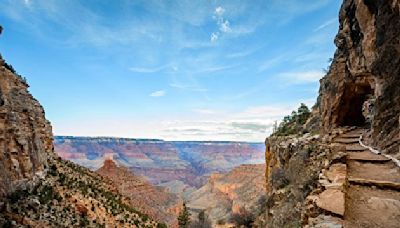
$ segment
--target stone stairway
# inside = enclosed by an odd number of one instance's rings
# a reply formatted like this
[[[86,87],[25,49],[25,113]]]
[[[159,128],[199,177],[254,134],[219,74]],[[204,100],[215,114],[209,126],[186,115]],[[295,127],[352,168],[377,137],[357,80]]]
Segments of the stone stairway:
[[[318,207],[325,211],[326,217],[332,222],[319,222],[313,227],[355,227],[370,228],[368,227],[396,228],[400,228],[400,168],[390,159],[382,155],[375,154],[359,144],[360,137],[365,131],[361,129],[357,129],[340,135],[334,139],[334,143],[345,150],[340,152],[344,157],[340,162],[333,164],[320,175],[320,182],[325,190],[318,195],[315,200]]]

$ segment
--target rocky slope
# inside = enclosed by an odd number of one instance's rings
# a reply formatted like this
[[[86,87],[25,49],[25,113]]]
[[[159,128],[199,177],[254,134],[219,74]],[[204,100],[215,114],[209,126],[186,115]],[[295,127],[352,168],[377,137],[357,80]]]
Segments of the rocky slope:
[[[137,175],[145,176],[151,183],[159,185],[160,184],[174,189],[176,184],[185,186],[182,188],[198,187],[202,186],[207,180],[208,176],[213,172],[226,172],[239,165],[246,164],[263,163],[264,146],[260,143],[218,142],[171,142],[159,140],[151,140],[108,138],[68,137],[55,137],[55,150],[62,157],[94,170],[99,168],[103,163],[106,158],[111,157],[117,162],[130,169]]]
[[[257,220],[256,225],[263,227],[387,227],[397,227],[400,219],[399,209],[400,169],[393,157],[400,157],[400,130],[399,126],[400,104],[400,73],[399,69],[400,57],[400,2],[396,0],[380,1],[352,0],[344,0],[340,13],[340,28],[335,41],[337,49],[328,74],[322,79],[318,100],[310,118],[303,127],[314,134],[302,134],[283,137],[269,137],[266,141],[267,208],[266,213]],[[363,142],[379,150],[381,154],[360,144],[360,135]]]
[[[108,227],[112,226],[125,227],[166,227],[156,222],[148,216],[136,210],[130,199],[122,196],[110,181],[89,170],[59,158],[53,151],[53,141],[50,123],[46,120],[43,108],[30,94],[27,89],[28,85],[24,79],[16,73],[13,67],[0,58],[0,145],[1,149],[0,156],[0,227]]]
[[[263,174],[265,169],[265,165],[242,165],[225,174],[214,174],[209,178],[208,183],[191,194],[187,197],[188,207],[192,210],[194,214],[204,210],[214,225],[218,223],[229,223],[232,215],[248,212],[254,213],[258,206],[258,203],[265,193],[265,179]]]
[[[100,169],[95,172],[112,181],[122,195],[128,197],[132,204],[136,206],[140,211],[145,213],[159,221],[163,221],[167,223],[171,226],[177,226],[176,222],[177,212],[183,202],[173,194],[169,193],[164,189],[160,187],[155,187],[145,180],[143,178],[137,177],[128,169],[122,166],[118,166],[112,159],[108,159]]]

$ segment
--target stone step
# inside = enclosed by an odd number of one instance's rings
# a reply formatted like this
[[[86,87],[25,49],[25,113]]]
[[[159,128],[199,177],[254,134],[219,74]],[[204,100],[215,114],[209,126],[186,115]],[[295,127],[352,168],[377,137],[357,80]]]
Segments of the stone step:
[[[334,141],[335,142],[337,143],[350,144],[358,143],[359,141],[359,137],[355,138],[349,138],[337,137],[339,138],[335,138]]]
[[[388,190],[374,189],[370,187],[355,185],[350,185],[346,194],[346,211],[344,217],[344,227],[374,227],[395,228],[399,227],[400,209],[400,192],[396,191]]]
[[[348,180],[358,184],[362,184],[375,185],[381,187],[388,187],[397,188],[398,185],[400,190],[400,168],[396,166],[394,162],[381,163],[377,163],[363,162],[352,160],[348,160],[347,163],[348,176]]]
[[[388,188],[398,190],[400,190],[400,182],[383,181],[379,180],[369,179],[359,178],[349,177],[347,181],[351,184],[363,185],[374,186],[381,188]]]
[[[337,189],[328,189],[319,194],[319,195],[316,201],[317,206],[320,208],[330,212],[338,215],[343,216],[345,211],[345,195],[341,190]]]
[[[364,151],[362,152],[347,152],[347,156],[345,157],[349,160],[352,160],[368,162],[387,162],[391,160],[381,155],[377,155],[369,151]]]
[[[338,137],[342,138],[346,138],[359,139],[359,138],[361,135],[362,134],[354,133],[345,133],[347,134],[343,134]]]
[[[346,150],[349,151],[367,151],[369,150],[363,147],[359,144],[352,144],[350,145],[346,145]]]

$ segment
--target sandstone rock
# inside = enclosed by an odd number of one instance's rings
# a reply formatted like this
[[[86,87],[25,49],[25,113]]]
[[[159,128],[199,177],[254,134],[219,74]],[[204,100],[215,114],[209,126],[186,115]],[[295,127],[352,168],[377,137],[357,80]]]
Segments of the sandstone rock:
[[[315,218],[311,218],[309,223],[309,227],[316,228],[341,228],[343,227],[343,223],[342,219],[336,217],[324,215],[319,215],[319,216]]]
[[[100,174],[100,175],[109,179],[113,182],[123,196],[129,197],[129,200],[142,212],[146,213],[154,219],[159,221],[163,221],[172,226],[176,226],[176,218],[178,215],[174,210],[182,204],[181,200],[177,197],[161,188],[153,186],[143,178],[135,176],[129,169],[120,165],[118,166],[114,160],[107,159],[99,170],[95,171]]]
[[[400,141],[393,140],[400,134],[399,122],[400,108],[400,92],[399,88],[400,82],[400,71],[399,67],[400,63],[400,12],[392,9],[392,5],[397,5],[394,0],[382,1],[369,1],[345,0],[342,6],[340,14],[340,30],[334,41],[338,48],[328,74],[321,81],[320,94],[318,99],[320,103],[319,107],[323,129],[327,132],[339,126],[363,126],[367,123],[362,111],[364,102],[369,99],[374,100],[371,112],[372,118],[372,140],[375,146],[391,153],[399,152]],[[357,137],[348,135],[348,139]]]
[[[319,197],[317,201],[317,206],[323,209],[339,215],[343,216],[345,211],[345,197],[343,192],[339,190],[333,189],[328,189],[318,195],[320,196]]]
[[[326,173],[327,178],[333,183],[345,184],[347,173],[347,168],[346,164],[336,163],[338,164],[333,164]]]
[[[28,86],[23,78],[10,70],[10,68],[0,56],[0,140],[0,148],[2,148],[0,155],[0,198],[5,195],[15,190],[19,185],[21,186],[35,179],[35,173],[44,171],[47,164],[47,154],[53,153],[51,125],[46,119],[44,111],[41,105],[31,95],[28,91]]]
[[[214,224],[219,220],[223,219],[227,220],[231,217],[233,213],[239,213],[243,211],[253,212],[255,207],[260,199],[265,195],[265,177],[264,175],[265,165],[242,165],[235,168],[231,171],[225,174],[213,175],[210,178],[208,183],[188,196],[188,205],[194,212],[204,210]]]

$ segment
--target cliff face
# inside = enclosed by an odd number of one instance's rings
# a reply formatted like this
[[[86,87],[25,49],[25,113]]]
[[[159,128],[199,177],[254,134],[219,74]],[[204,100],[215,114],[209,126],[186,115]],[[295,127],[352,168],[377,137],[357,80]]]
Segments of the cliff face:
[[[371,125],[371,137],[373,145],[389,153],[398,153],[400,140],[399,136],[400,94],[400,11],[400,3],[396,0],[381,0],[377,1],[361,0],[345,0],[340,11],[340,28],[335,41],[337,48],[329,73],[321,81],[319,100],[323,131],[328,132],[335,127],[346,126],[356,126]]]
[[[0,57],[0,197],[5,195],[25,185],[30,181],[41,175],[47,165],[47,154],[53,153],[52,134],[51,125],[45,118],[45,114],[41,105],[31,95],[27,90],[28,86],[22,77],[17,75],[9,65]]]
[[[320,135],[294,135],[286,137],[269,137],[266,142],[266,170],[268,199],[267,204],[267,213],[259,218],[258,222],[269,227],[299,226],[316,227],[398,227],[400,193],[392,187],[400,185],[398,177],[400,173],[398,167],[386,156],[374,154],[358,143],[361,134],[365,141],[384,153],[400,155],[400,130],[399,126],[400,100],[400,2],[396,0],[344,0],[339,14],[340,26],[335,42],[337,49],[329,71],[321,81],[320,90],[315,112],[303,127],[310,128],[310,122],[319,122],[320,129],[312,127],[314,133],[320,132]],[[390,205],[383,202],[391,201]]]

